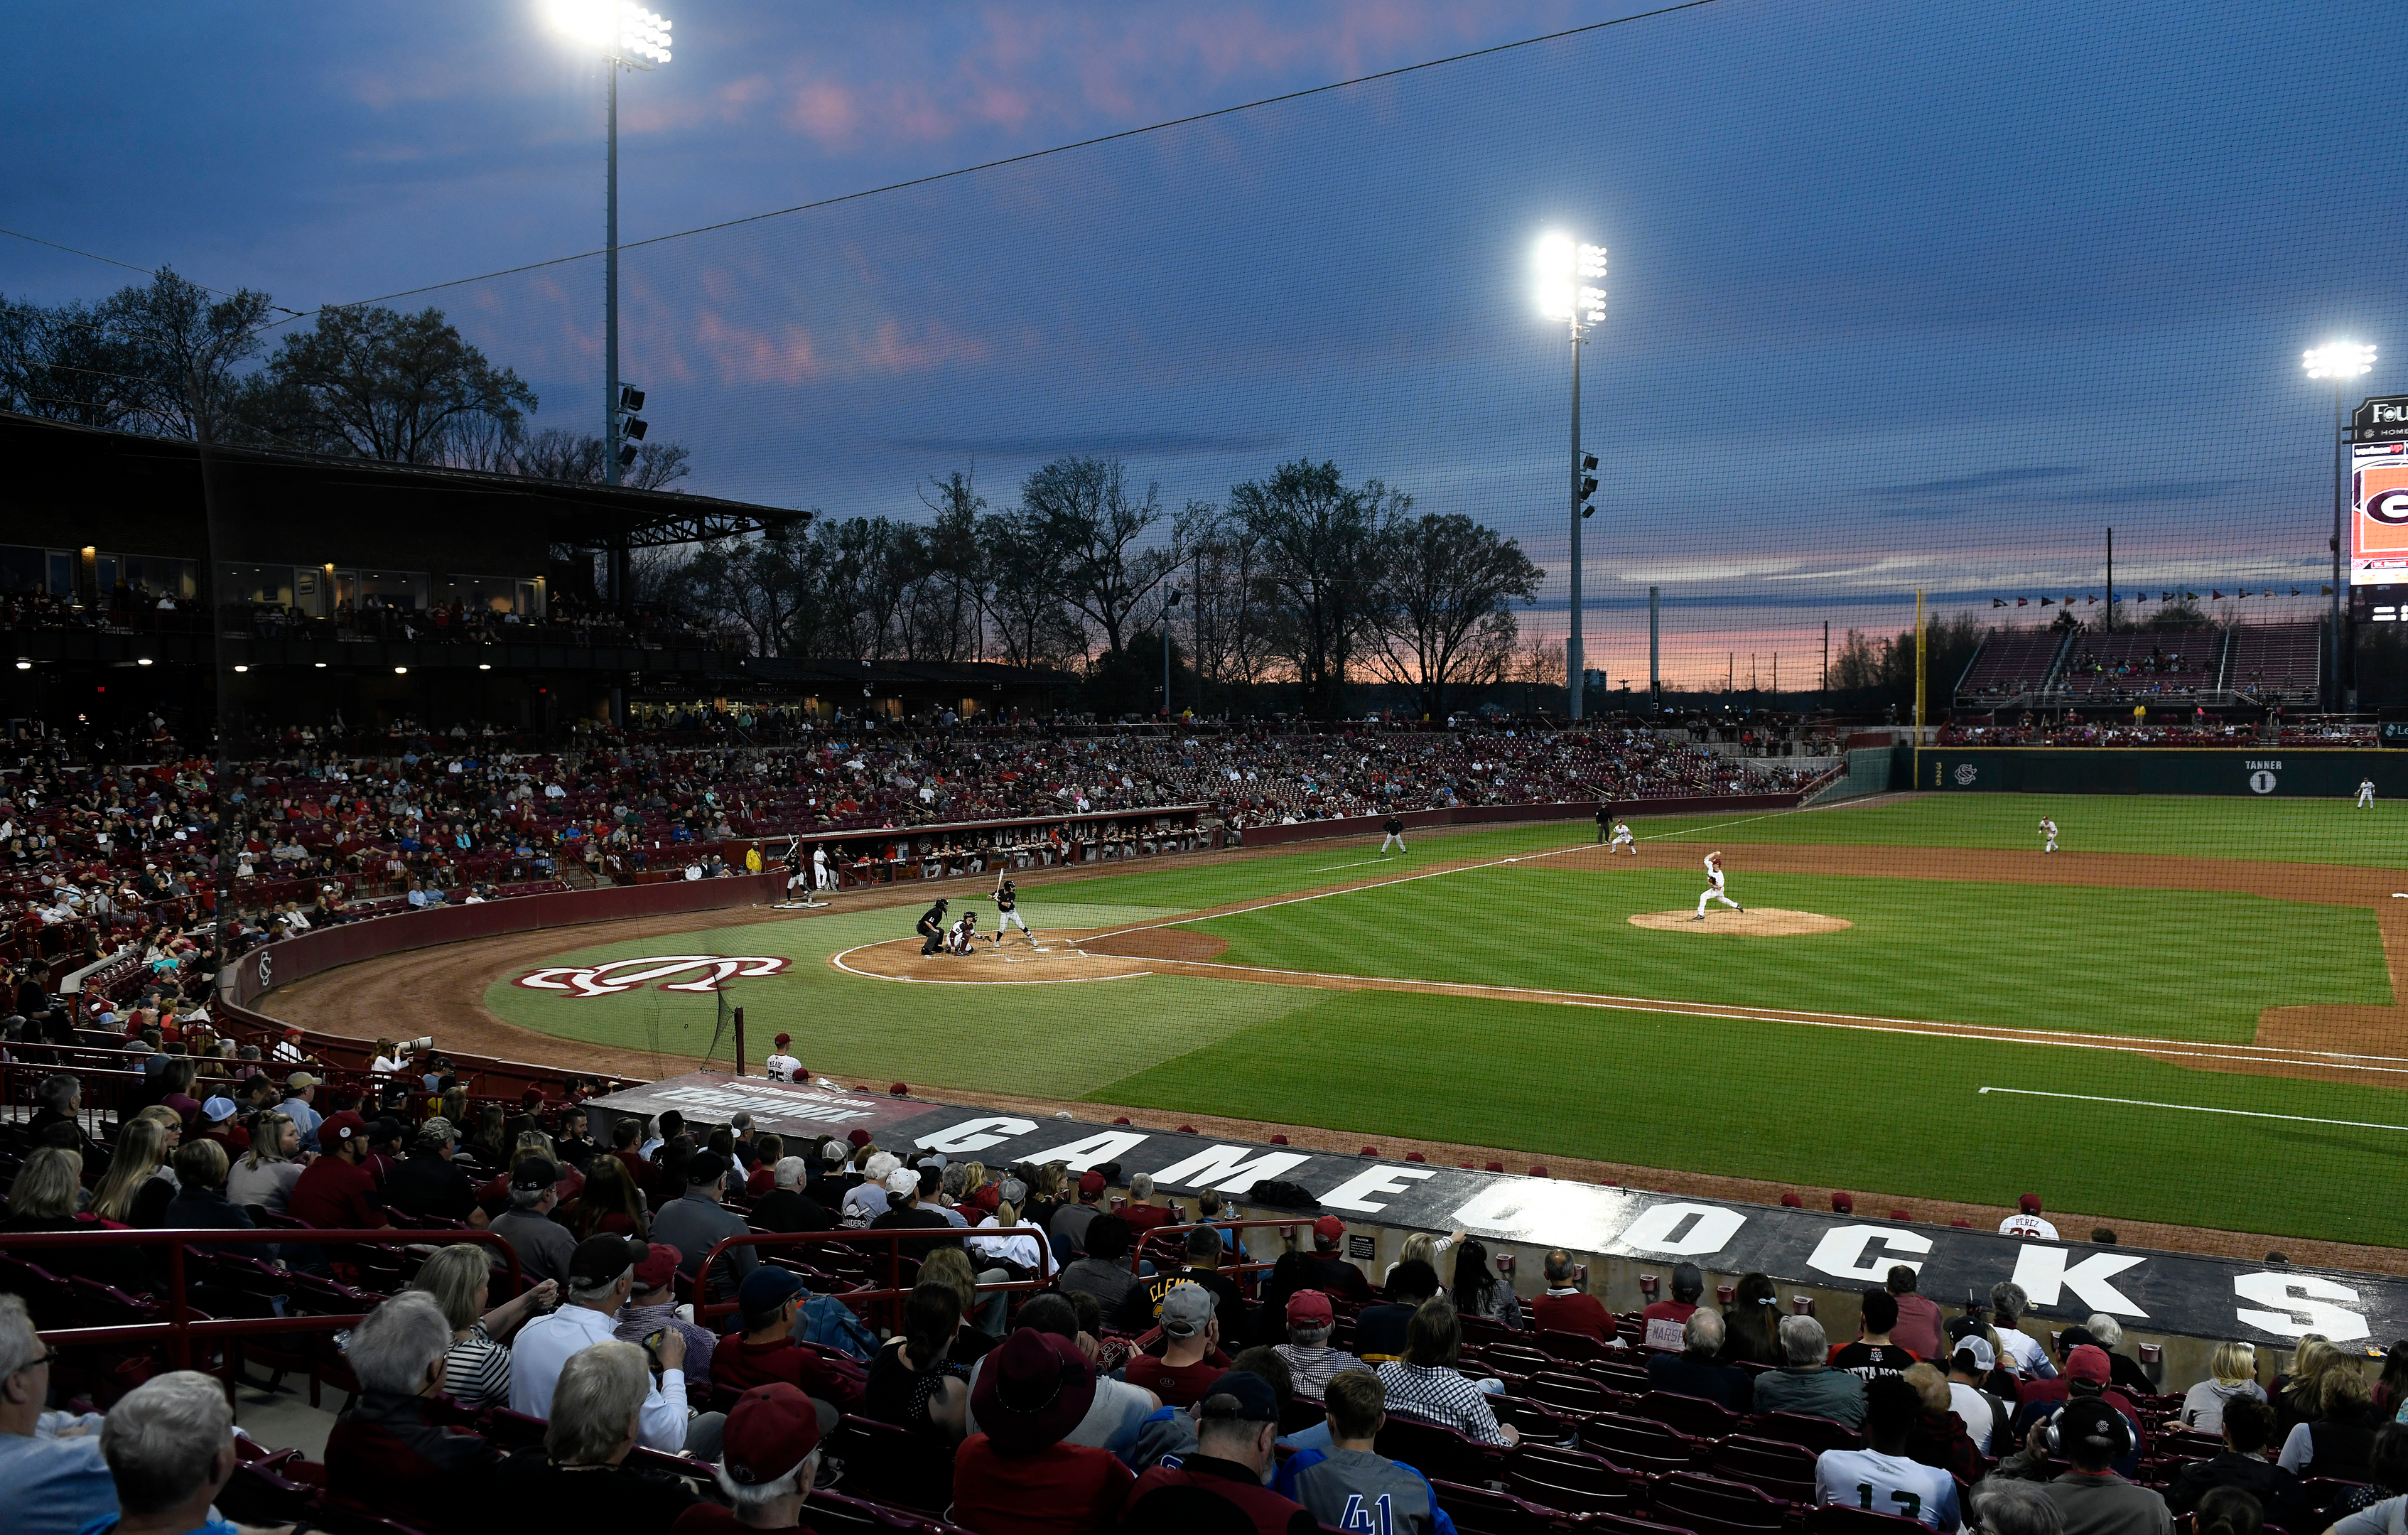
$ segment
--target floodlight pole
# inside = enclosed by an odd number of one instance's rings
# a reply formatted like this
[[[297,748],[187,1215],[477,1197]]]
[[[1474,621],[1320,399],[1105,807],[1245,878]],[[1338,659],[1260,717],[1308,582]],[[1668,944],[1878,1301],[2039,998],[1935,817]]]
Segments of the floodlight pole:
[[[606,301],[606,417],[604,463],[606,484],[617,486],[621,481],[618,398],[619,381],[617,84],[621,66],[617,59],[606,55],[607,91]],[[624,566],[624,549],[616,549],[613,559]],[[613,569],[614,583],[621,572]]]
[[[1569,324],[1571,353],[1569,625],[1567,647],[1568,718],[1576,723],[1584,718],[1584,666],[1583,630],[1582,544],[1583,458],[1581,437],[1580,372],[1582,327],[1577,303]]]
[[[2350,453],[2350,420],[2344,402],[2346,380],[2337,376],[2332,382],[2335,417],[2335,447],[2331,557],[2333,599],[2329,607],[2331,670],[2329,708],[2337,711],[2346,700],[2343,689],[2344,655],[2343,629],[2344,575],[2344,539],[2346,535],[2344,509],[2349,500]]]

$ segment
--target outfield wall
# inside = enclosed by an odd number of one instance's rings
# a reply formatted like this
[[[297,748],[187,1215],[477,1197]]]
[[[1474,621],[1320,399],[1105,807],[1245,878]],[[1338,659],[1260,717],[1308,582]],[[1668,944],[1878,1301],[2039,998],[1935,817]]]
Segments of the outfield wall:
[[[1584,801],[1474,806],[1398,812],[1408,829],[1476,825],[1593,819],[1598,801]],[[1611,809],[1617,814],[1638,816],[1714,813],[1727,811],[1759,811],[1796,809],[1801,798],[1799,793],[1742,796],[1707,796],[1610,801]],[[1247,827],[1242,832],[1242,846],[1253,848],[1307,840],[1377,836],[1386,815],[1377,814]]]
[[[2243,749],[1979,747],[1915,747],[1911,786],[1919,791],[1950,793],[2125,794],[2352,798],[2361,781],[2372,780],[2381,797],[2408,797],[2408,753],[2358,749],[2279,748]]]

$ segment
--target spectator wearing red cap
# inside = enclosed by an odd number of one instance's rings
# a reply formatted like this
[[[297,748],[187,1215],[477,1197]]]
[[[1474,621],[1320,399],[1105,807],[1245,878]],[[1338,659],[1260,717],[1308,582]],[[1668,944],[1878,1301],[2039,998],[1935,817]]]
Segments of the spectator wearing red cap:
[[[1322,1215],[1313,1224],[1312,1272],[1319,1288],[1336,1298],[1358,1303],[1371,1299],[1372,1288],[1361,1270],[1344,1257],[1341,1245],[1347,1229],[1343,1221],[1333,1215]]]
[[[324,1454],[326,1490],[334,1496],[425,1531],[439,1533],[482,1527],[481,1491],[501,1456],[487,1440],[465,1427],[437,1422],[427,1414],[434,1399],[443,1396],[452,1329],[433,1295],[411,1289],[384,1301],[355,1325],[343,1343],[345,1358],[362,1389],[329,1432]]]
[[[2036,1423],[2057,1414],[2063,1407],[2075,1402],[2102,1401],[2124,1418],[2130,1435],[2128,1450],[2115,1458],[2116,1469],[2127,1476],[2135,1475],[2147,1442],[2135,1407],[2123,1394],[2110,1386],[2111,1368],[2106,1351],[2097,1345],[2086,1328],[2067,1328],[2060,1337],[2064,1373],[2055,1381],[2028,1383],[2018,1387],[2018,1404],[2014,1420],[2015,1438],[2022,1442]]]
[[[626,1467],[627,1457],[646,1436],[643,1427],[659,1395],[641,1348],[604,1338],[561,1362],[544,1395],[548,1425],[543,1443],[512,1456],[494,1473],[489,1496],[476,1511],[481,1529],[573,1529],[582,1535],[652,1535],[672,1526],[695,1500],[684,1480]],[[722,1447],[714,1432],[709,1458],[716,1459]]]
[[[712,1384],[711,1366],[718,1340],[712,1332],[680,1317],[673,1282],[681,1256],[676,1248],[661,1243],[647,1243],[646,1256],[636,1264],[629,1298],[618,1315],[614,1335],[620,1341],[644,1345],[655,1334],[673,1329],[683,1335],[686,1345],[683,1367],[689,1384]]]
[[[1547,1254],[1541,1265],[1548,1289],[1530,1302],[1533,1329],[1541,1332],[1551,1330],[1578,1333],[1605,1341],[1618,1341],[1613,1317],[1599,1301],[1578,1287],[1579,1272],[1568,1251],[1559,1248]]]
[[[729,1507],[697,1500],[677,1518],[670,1535],[716,1535],[738,1529],[777,1532],[781,1535],[810,1535],[801,1519],[803,1507],[816,1483],[821,1462],[822,1421],[811,1400],[789,1384],[772,1383],[749,1389],[728,1413],[722,1455],[713,1472]]]
[[[791,1384],[823,1405],[824,1427],[832,1429],[839,1416],[862,1405],[865,1384],[855,1365],[831,1358],[814,1347],[796,1341],[793,1335],[798,1314],[810,1297],[801,1278],[789,1270],[766,1265],[747,1278],[738,1296],[742,1332],[737,1340],[722,1342],[712,1357],[719,1384],[743,1389],[773,1382]]]
[[[373,1177],[364,1164],[367,1149],[366,1126],[356,1113],[346,1110],[328,1118],[318,1126],[317,1139],[323,1154],[308,1165],[293,1185],[286,1213],[308,1226],[328,1229],[366,1229],[387,1226]]]
[[[1305,1507],[1262,1485],[1271,1463],[1278,1433],[1279,1404],[1271,1384],[1250,1371],[1229,1370],[1212,1382],[1196,1413],[1197,1450],[1175,1467],[1157,1464],[1136,1481],[1124,1506],[1124,1529],[1242,1529],[1250,1523],[1259,1535],[1319,1535],[1319,1524]]]
[[[2058,1241],[2058,1235],[2054,1224],[2042,1217],[2042,1202],[2038,1194],[2027,1193],[2020,1197],[2018,1212],[2002,1220],[1999,1227],[2000,1233],[2028,1240]]]
[[[1331,1346],[1328,1341],[1334,1329],[1334,1308],[1327,1293],[1312,1289],[1298,1291],[1289,1298],[1285,1311],[1287,1341],[1274,1349],[1289,1369],[1295,1396],[1313,1400],[1323,1399],[1327,1382],[1340,1371],[1370,1368],[1353,1354]]]
[[[1126,1461],[1132,1460],[1150,1416],[1163,1404],[1154,1395],[1106,1374],[1095,1376],[1095,1399],[1082,1422],[1066,1433],[1064,1442],[1105,1449]],[[1096,1339],[1081,1330],[1078,1308],[1068,1298],[1047,1292],[1032,1297],[1018,1314],[1019,1328],[1051,1334],[1074,1347],[1092,1362],[1098,1352]],[[985,1426],[978,1420],[979,1381],[994,1356],[994,1351],[971,1369],[969,1410],[965,1420],[968,1433],[982,1433]]]
[[[1087,1535],[1114,1528],[1135,1478],[1118,1457],[1104,1448],[1063,1442],[1086,1418],[1096,1396],[1094,1369],[1075,1341],[1023,1327],[981,1362],[971,1403],[981,1430],[967,1438],[955,1455],[952,1521],[979,1535]]]
[[[1077,1183],[1077,1202],[1065,1205],[1055,1212],[1048,1227],[1057,1259],[1087,1253],[1087,1231],[1098,1213],[1097,1203],[1107,1187],[1107,1180],[1101,1172],[1091,1169],[1082,1174]]]

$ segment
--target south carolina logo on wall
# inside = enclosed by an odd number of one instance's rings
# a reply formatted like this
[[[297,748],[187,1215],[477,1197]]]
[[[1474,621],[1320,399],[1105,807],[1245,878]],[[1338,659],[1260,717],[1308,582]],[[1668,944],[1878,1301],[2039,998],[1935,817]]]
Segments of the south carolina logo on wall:
[[[516,979],[512,984],[532,989],[562,991],[582,997],[620,995],[639,990],[656,982],[664,991],[710,993],[731,979],[767,977],[781,972],[790,963],[785,956],[737,956],[675,955],[616,960],[590,967],[545,967]],[[696,972],[687,979],[670,980],[690,971]]]
[[[1958,765],[1955,771],[1954,775],[1958,784],[1968,786],[1974,782],[1978,775],[1978,770],[1975,765],[1968,763]]]

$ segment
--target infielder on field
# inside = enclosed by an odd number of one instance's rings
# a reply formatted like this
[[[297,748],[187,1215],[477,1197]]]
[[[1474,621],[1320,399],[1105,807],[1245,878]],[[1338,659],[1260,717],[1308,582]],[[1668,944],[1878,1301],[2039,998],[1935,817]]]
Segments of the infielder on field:
[[[1382,856],[1387,854],[1392,843],[1397,851],[1401,852],[1405,850],[1403,834],[1405,827],[1400,817],[1392,813],[1383,821],[1383,840],[1379,851]]]
[[[2058,827],[2052,818],[2043,817],[2038,822],[2038,826],[2044,842],[2043,854],[2052,854],[2057,850]]]
[[[1004,929],[1016,926],[1023,932],[1025,939],[1033,949],[1039,947],[1022,914],[1018,911],[1015,882],[1007,875],[1000,875],[993,897],[997,909],[996,925],[992,936],[995,948],[1000,949]]]
[[[1718,900],[1736,911],[1744,911],[1744,908],[1727,896],[1726,889],[1726,877],[1720,863],[1723,854],[1718,850],[1706,855],[1703,862],[1710,886],[1699,897],[1697,912],[1692,920],[1705,921],[1707,904],[1711,901]]]
[[[1611,839],[1609,843],[1609,856],[1613,855],[1617,849],[1627,848],[1633,857],[1639,854],[1634,836],[1626,822],[1616,821],[1612,826]]]
[[[2372,808],[2376,786],[2371,779],[2364,779],[2358,786],[2355,804],[2356,808]]]

